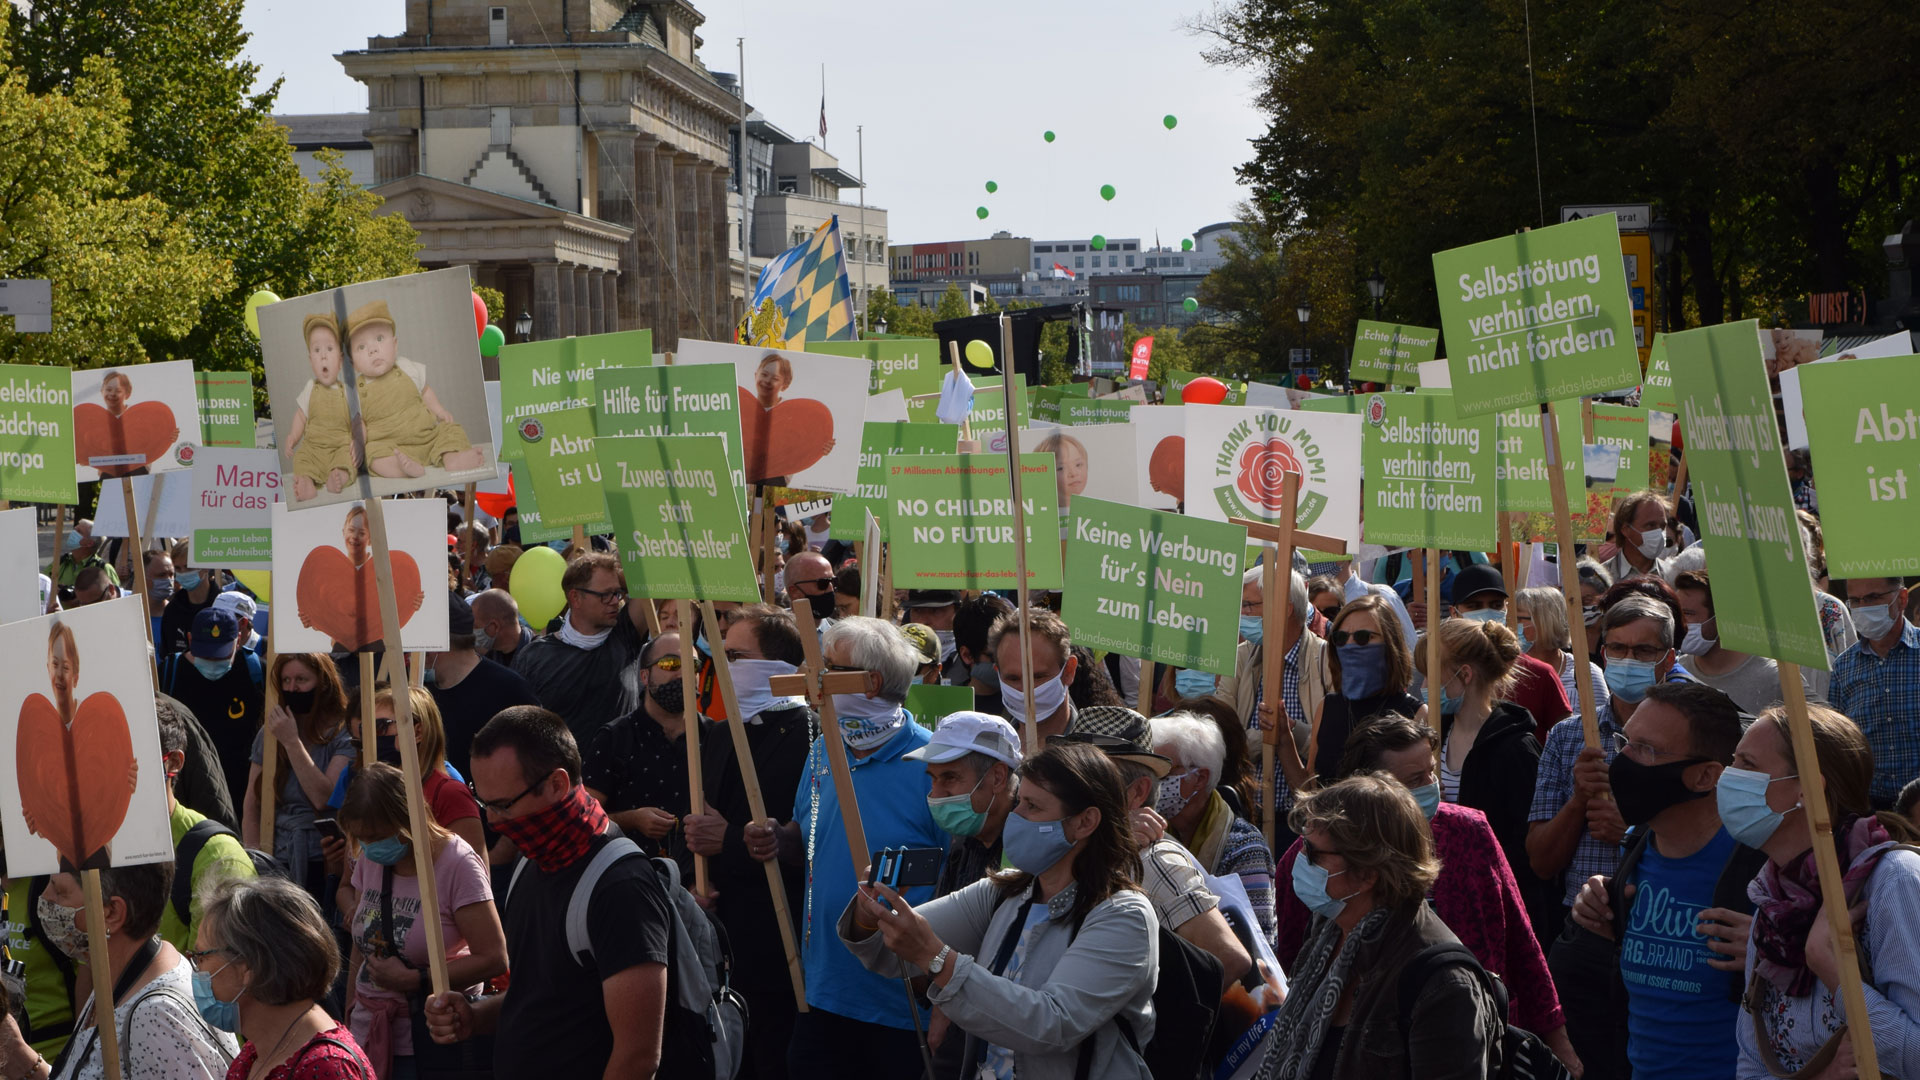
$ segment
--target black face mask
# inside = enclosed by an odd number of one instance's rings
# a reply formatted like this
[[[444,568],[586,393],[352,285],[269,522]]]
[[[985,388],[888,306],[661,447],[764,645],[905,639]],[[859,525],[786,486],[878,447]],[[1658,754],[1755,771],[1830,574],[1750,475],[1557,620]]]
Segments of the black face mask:
[[[1623,752],[1616,756],[1609,768],[1609,779],[1615,801],[1624,823],[1631,826],[1644,825],[1668,807],[1714,794],[1713,790],[1697,791],[1688,788],[1682,776],[1685,770],[1709,759],[1696,757],[1654,766],[1643,765]]]
[[[678,715],[684,711],[684,685],[678,677],[663,683],[653,684],[648,687],[648,694],[659,707],[669,714]]]
[[[834,616],[836,609],[835,596],[834,591],[830,590],[823,594],[806,598],[815,620],[825,619]]]
[[[279,703],[297,715],[306,715],[312,712],[318,692],[311,690],[300,691],[294,690],[281,690],[279,696]]]
[[[397,767],[402,767],[402,758],[397,746],[397,735],[379,735],[376,739],[376,760]]]

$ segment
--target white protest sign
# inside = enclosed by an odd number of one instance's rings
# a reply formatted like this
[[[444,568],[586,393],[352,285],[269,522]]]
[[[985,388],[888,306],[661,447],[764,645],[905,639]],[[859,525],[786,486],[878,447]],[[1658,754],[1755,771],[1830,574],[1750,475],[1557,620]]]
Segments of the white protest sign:
[[[186,536],[191,528],[189,512],[193,482],[190,471],[173,471],[150,476],[136,476],[131,478],[141,537],[149,546],[157,538]],[[129,537],[125,513],[125,501],[121,486],[127,480],[110,478],[101,482],[101,492],[94,520],[93,536]]]
[[[193,479],[190,513],[191,535],[190,565],[234,569],[271,570],[271,506],[280,500],[279,455],[271,450],[202,447],[190,475]]]
[[[1809,445],[1801,395],[1800,367],[1812,365],[1801,365],[1780,371],[1779,380],[1789,448],[1806,449]],[[1904,330],[1846,350],[1836,355],[1817,359],[1813,364],[1828,364],[1857,359],[1870,359],[1909,355],[1915,352],[1911,333]]]
[[[39,586],[40,572],[36,512],[32,506],[0,511],[0,559],[15,569],[0,577],[0,624],[38,617],[45,612]]]

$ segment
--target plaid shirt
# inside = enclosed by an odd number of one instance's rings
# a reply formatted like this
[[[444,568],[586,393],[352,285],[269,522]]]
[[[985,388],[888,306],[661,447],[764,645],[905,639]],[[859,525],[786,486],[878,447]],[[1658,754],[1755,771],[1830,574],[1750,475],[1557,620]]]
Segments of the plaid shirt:
[[[1286,717],[1303,717],[1303,705],[1300,693],[1300,653],[1305,639],[1304,634],[1285,655],[1282,674],[1282,703]],[[1284,826],[1292,807],[1293,795],[1282,768],[1277,763],[1273,771],[1275,819],[1277,826]],[[1257,712],[1248,721],[1250,752],[1257,754],[1262,752],[1257,744],[1262,738]],[[1256,698],[1257,702],[1264,703],[1264,663],[1255,674],[1262,680]],[[1304,717],[1310,723],[1312,717]]]
[[[1554,724],[1541,753],[1534,796],[1528,819],[1530,823],[1552,820],[1574,796],[1573,770],[1579,754],[1584,748],[1584,735],[1580,715],[1576,713]],[[1565,904],[1571,907],[1586,879],[1596,874],[1611,875],[1619,864],[1620,848],[1597,841],[1583,826],[1578,844],[1563,877]],[[1603,687],[1596,687],[1602,695],[1597,704],[1602,751],[1609,766],[1616,754],[1613,735],[1623,730],[1615,721]]]
[[[1920,712],[1920,628],[1904,621],[1901,634],[1884,660],[1863,640],[1843,652],[1833,666],[1830,695],[1832,705],[1859,725],[1871,748],[1874,764],[1870,795],[1890,804],[1905,783],[1920,774],[1920,725],[1915,718]]]

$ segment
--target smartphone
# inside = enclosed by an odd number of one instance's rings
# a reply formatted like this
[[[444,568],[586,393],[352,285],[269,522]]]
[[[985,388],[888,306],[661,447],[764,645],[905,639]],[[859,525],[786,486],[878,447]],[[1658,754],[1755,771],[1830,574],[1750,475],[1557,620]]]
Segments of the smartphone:
[[[331,838],[344,843],[348,840],[338,824],[335,817],[315,817],[315,828],[322,836]]]
[[[946,852],[938,848],[891,848],[875,852],[870,868],[868,884],[883,883],[898,891],[921,886],[932,886],[937,883]]]

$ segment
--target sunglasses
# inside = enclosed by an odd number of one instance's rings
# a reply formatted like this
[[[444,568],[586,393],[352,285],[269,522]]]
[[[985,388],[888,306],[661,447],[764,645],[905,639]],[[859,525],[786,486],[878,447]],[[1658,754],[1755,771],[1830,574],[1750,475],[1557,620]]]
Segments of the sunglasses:
[[[1353,631],[1335,630],[1330,633],[1328,637],[1329,642],[1336,647],[1344,646],[1350,643],[1361,646],[1366,646],[1373,643],[1376,639],[1384,640],[1382,632],[1371,630],[1361,630]]]
[[[1320,613],[1329,620],[1336,618],[1341,608],[1337,605],[1323,608],[1320,609]]]
[[[668,673],[680,671],[682,664],[681,656],[673,655],[660,657],[649,666]]]

